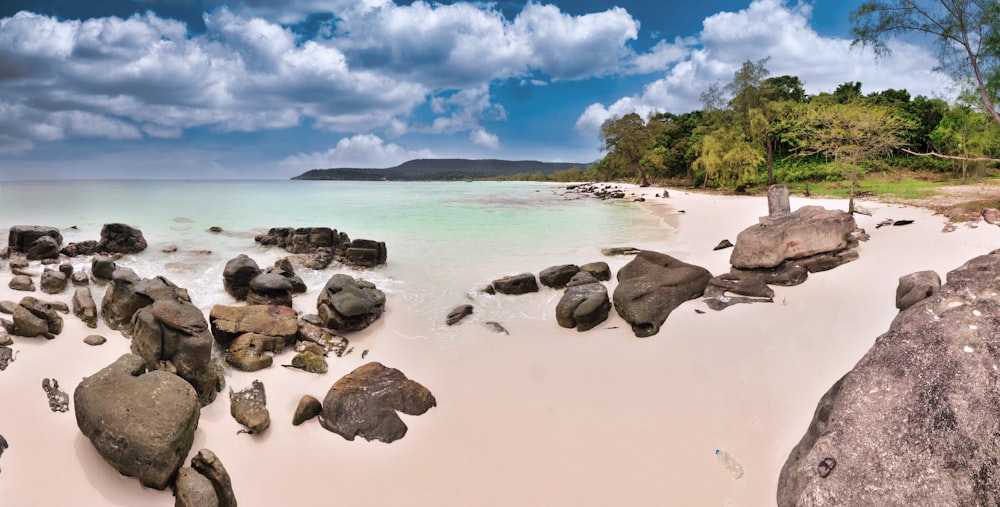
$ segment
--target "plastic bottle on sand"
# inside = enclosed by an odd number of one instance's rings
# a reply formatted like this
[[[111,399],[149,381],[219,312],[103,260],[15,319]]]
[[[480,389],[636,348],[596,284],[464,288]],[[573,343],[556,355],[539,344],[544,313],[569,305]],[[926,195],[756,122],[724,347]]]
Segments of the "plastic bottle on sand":
[[[743,476],[744,472],[742,467],[730,453],[716,448],[715,453],[717,458],[728,471],[733,479],[739,479]]]

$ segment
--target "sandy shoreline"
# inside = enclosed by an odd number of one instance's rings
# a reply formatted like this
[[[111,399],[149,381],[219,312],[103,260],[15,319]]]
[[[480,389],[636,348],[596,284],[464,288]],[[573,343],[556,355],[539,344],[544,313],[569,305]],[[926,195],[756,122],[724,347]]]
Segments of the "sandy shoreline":
[[[986,224],[942,234],[943,218],[923,209],[864,202],[874,215],[856,217],[872,238],[860,246],[860,260],[811,276],[801,287],[776,287],[775,304],[740,305],[715,313],[698,300],[685,303],[670,316],[658,335],[638,340],[618,316],[586,334],[557,327],[553,310],[561,292],[545,291],[527,296],[542,318],[505,320],[510,336],[492,334],[480,326],[460,324],[464,343],[448,350],[430,346],[418,316],[395,310],[391,294],[385,315],[369,329],[350,336],[356,353],[331,363],[331,371],[322,377],[276,367],[254,373],[232,372],[227,386],[242,390],[255,378],[265,382],[273,427],[260,436],[237,435],[240,426],[230,417],[225,393],[202,413],[192,453],[205,446],[215,451],[230,472],[240,505],[250,506],[327,501],[343,505],[624,505],[773,505],[780,466],[804,432],[820,396],[859,359],[896,314],[894,296],[898,276],[930,268],[943,276],[969,259],[1000,246],[1000,228]],[[62,334],[48,342],[14,337],[18,358],[0,376],[0,432],[11,444],[0,458],[0,497],[5,505],[174,505],[171,493],[146,489],[107,466],[77,429],[73,413],[50,413],[40,379],[53,376],[70,396],[79,381],[128,351],[129,342],[102,324],[96,331],[110,340],[98,348],[82,344],[83,337],[95,332],[70,315]],[[421,417],[404,417],[410,432],[394,444],[343,440],[312,421],[295,428],[290,423],[295,404],[304,393],[321,398],[337,378],[372,359],[397,368],[435,393],[439,405]],[[765,198],[707,195],[671,189],[668,200],[651,197],[663,189],[628,189],[650,197],[643,206],[678,231],[666,233],[659,250],[717,273],[728,271],[729,250],[711,250],[723,238],[732,240],[767,210]],[[732,452],[747,473],[733,481],[712,453],[718,447]],[[26,294],[7,289],[10,273],[5,264],[0,275],[0,300],[17,301]],[[295,299],[299,312],[313,313],[317,288]],[[844,209],[845,201],[792,198],[793,209],[808,203]],[[874,228],[886,217],[916,220],[911,226]],[[608,258],[615,271],[629,259]],[[62,295],[36,297],[69,301],[71,290]],[[287,363],[292,355],[287,352],[274,362]]]

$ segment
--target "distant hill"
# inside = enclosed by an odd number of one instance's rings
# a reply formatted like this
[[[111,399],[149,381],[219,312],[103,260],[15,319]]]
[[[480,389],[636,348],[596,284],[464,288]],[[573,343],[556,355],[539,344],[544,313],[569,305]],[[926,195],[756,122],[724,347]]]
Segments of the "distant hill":
[[[292,180],[344,180],[367,181],[389,180],[402,181],[448,181],[474,179],[487,179],[502,176],[513,176],[518,174],[551,173],[577,167],[584,169],[587,164],[575,163],[556,163],[533,161],[513,161],[489,159],[476,160],[470,159],[415,159],[394,167],[381,169],[369,168],[344,168],[314,169],[292,178]]]

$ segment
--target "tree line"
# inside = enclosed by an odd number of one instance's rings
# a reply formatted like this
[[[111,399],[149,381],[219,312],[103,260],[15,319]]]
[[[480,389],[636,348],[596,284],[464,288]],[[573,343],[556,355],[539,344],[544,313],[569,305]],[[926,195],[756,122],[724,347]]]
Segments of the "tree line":
[[[701,95],[701,110],[680,114],[658,112],[644,118],[635,113],[609,119],[602,125],[600,135],[605,156],[586,171],[594,179],[631,179],[647,186],[652,179],[687,180],[688,184],[730,189],[777,182],[843,178],[855,183],[859,174],[873,166],[896,166],[956,172],[965,180],[972,165],[995,164],[1000,153],[1000,118],[994,106],[1000,83],[1000,37],[997,33],[1000,7],[994,0],[885,0],[864,3],[851,16],[856,44],[874,47],[879,56],[889,52],[884,38],[897,33],[912,33],[932,38],[941,47],[939,69],[948,71],[965,90],[952,103],[895,89],[863,94],[861,82],[846,82],[830,91],[808,96],[799,77],[787,75],[771,76],[767,66],[769,58],[744,62],[727,83],[716,83]]]

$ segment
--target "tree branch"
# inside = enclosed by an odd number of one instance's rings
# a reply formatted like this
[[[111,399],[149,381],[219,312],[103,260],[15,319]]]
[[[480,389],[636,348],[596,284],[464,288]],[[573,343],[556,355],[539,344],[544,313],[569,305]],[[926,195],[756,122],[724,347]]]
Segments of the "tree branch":
[[[995,162],[1000,163],[1000,159],[985,157],[965,157],[945,155],[933,151],[925,153],[918,153],[905,148],[901,148],[901,151],[916,156],[929,156],[943,159],[974,162],[978,161]]]

